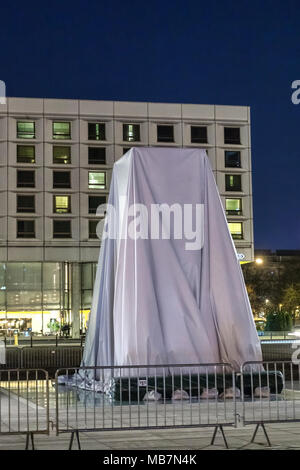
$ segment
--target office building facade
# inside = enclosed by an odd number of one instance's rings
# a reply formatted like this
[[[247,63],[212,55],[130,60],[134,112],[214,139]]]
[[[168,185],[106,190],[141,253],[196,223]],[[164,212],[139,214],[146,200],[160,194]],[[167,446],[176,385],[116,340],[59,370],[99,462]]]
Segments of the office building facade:
[[[107,200],[113,164],[132,146],[200,147],[206,149],[216,180],[239,257],[244,262],[253,261],[253,231],[251,165],[250,112],[248,107],[163,103],[8,98],[0,107],[0,332],[9,334],[14,330],[44,334],[57,332],[63,324],[70,324],[72,335],[76,337],[85,330],[89,312],[100,242],[95,233],[99,218],[95,209]]]

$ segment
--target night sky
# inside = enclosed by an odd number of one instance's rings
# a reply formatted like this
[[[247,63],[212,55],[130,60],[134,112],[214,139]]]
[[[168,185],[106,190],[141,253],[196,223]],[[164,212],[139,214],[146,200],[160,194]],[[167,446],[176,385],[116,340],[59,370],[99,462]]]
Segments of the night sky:
[[[255,248],[300,249],[300,106],[291,103],[291,83],[300,78],[300,0],[271,1],[155,0],[65,1],[37,2],[16,0],[0,6],[0,79],[6,82],[7,96],[152,101],[251,106]]]

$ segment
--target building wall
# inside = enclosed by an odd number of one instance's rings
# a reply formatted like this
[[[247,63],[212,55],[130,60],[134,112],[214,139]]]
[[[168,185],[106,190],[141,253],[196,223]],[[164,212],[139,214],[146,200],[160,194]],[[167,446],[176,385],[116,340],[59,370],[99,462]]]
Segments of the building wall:
[[[125,148],[132,146],[150,146],[199,147],[206,148],[224,206],[226,197],[238,198],[242,199],[242,215],[228,215],[229,222],[243,222],[243,239],[234,241],[245,262],[253,260],[253,224],[251,168],[250,111],[248,107],[186,104],[43,99],[8,98],[6,104],[0,104],[0,262],[7,263],[20,262],[53,263],[78,263],[97,262],[99,250],[99,239],[89,239],[89,220],[96,220],[98,216],[88,213],[88,196],[92,194],[108,195],[113,163],[122,156]],[[36,155],[35,164],[17,163],[16,152],[18,144],[34,144]],[[53,237],[53,220],[66,219],[71,220],[72,238],[57,239]],[[71,139],[63,140],[53,140],[52,127],[53,120],[71,122]],[[53,189],[52,180],[52,171],[69,170],[71,174],[71,189]],[[16,200],[18,194],[25,194],[35,195],[35,213],[17,213]],[[53,196],[62,194],[71,196],[71,214],[53,214]],[[17,169],[35,170],[35,188],[18,188],[16,183]],[[18,121],[35,121],[36,136],[33,140],[17,138],[16,128]],[[53,164],[53,149],[54,145],[71,146],[71,164]],[[105,122],[106,130],[106,141],[88,141],[88,123]],[[107,184],[105,189],[89,189],[88,180],[88,171],[105,171],[107,175]],[[17,238],[17,220],[35,220],[35,238]],[[88,165],[88,150],[89,146],[106,148],[106,165]],[[169,124],[174,126],[174,143],[157,142],[157,124]],[[123,141],[123,124],[140,124],[140,141],[132,143]],[[241,151],[241,168],[225,168],[224,150],[237,150]],[[242,179],[242,192],[227,192],[225,186],[225,174],[240,174]],[[208,141],[204,144],[191,143],[191,125],[207,126]],[[240,145],[224,144],[224,127],[240,127]]]

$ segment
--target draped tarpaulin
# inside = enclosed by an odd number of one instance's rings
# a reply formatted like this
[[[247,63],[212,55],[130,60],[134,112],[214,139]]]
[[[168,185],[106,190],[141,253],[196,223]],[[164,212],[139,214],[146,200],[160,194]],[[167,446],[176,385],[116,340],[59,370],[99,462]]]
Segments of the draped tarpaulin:
[[[261,360],[261,349],[240,266],[209,161],[204,150],[197,149],[147,148],[131,148],[114,166],[109,201],[115,208],[115,218],[108,209],[107,221],[110,232],[117,234],[115,238],[106,237],[102,242],[83,359],[84,366],[203,363],[231,362],[237,370],[243,362]],[[131,230],[140,231],[140,227],[132,224],[128,208],[133,204],[143,204],[148,210],[154,204],[163,204],[198,207],[203,211],[203,219],[197,234],[203,246],[192,250],[187,248],[188,239],[161,239],[145,238],[145,233],[135,239],[124,236],[130,224]]]

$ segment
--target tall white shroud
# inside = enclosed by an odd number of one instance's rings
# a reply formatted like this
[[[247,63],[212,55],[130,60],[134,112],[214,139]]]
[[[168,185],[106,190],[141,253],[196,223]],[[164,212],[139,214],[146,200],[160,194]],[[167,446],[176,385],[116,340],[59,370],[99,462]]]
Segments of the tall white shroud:
[[[116,217],[108,210],[107,223],[110,233],[115,232],[115,238],[107,237],[102,241],[83,360],[84,366],[204,363],[231,362],[237,371],[244,361],[258,361],[262,359],[260,343],[256,330],[242,273],[213,174],[205,150],[196,149],[150,148],[131,148],[114,166],[109,201],[115,208]],[[158,204],[203,206],[203,218],[201,226],[203,246],[195,250],[186,249],[188,239],[161,239],[141,238],[141,228],[129,214],[131,204],[143,204],[151,214],[151,205]],[[129,225],[132,234],[134,226],[140,237],[126,237]]]

